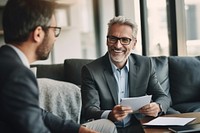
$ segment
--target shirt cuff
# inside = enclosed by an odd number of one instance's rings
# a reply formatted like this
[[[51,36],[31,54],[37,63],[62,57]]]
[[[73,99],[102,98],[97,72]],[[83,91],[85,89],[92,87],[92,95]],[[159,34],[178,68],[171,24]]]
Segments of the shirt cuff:
[[[107,119],[109,114],[111,111],[112,110],[107,110],[103,112],[101,116],[102,119]]]

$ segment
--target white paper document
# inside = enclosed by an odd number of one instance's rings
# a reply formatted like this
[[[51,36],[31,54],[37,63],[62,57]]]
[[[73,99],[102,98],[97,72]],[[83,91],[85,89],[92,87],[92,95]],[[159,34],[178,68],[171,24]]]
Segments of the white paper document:
[[[137,111],[138,110],[142,107],[150,103],[152,95],[144,95],[146,96],[136,97],[126,98],[122,98],[121,101],[120,105],[125,106],[130,106],[131,107],[133,111]]]
[[[192,121],[196,119],[197,118],[188,118],[172,117],[158,117],[154,119],[147,123],[143,123],[143,125],[150,126],[183,126]]]

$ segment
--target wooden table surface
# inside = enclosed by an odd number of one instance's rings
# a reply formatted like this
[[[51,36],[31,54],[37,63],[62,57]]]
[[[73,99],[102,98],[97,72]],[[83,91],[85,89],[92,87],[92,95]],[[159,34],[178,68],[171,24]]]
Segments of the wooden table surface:
[[[165,115],[162,116],[166,117],[176,117],[191,118],[196,118],[195,120],[187,124],[195,124],[200,123],[200,112],[191,112],[193,113],[187,113],[177,114]],[[168,131],[168,127],[146,127],[148,126],[144,127],[145,133],[172,133],[169,129]],[[149,121],[152,120],[152,117],[147,117],[143,119],[142,118],[141,122],[144,123]]]

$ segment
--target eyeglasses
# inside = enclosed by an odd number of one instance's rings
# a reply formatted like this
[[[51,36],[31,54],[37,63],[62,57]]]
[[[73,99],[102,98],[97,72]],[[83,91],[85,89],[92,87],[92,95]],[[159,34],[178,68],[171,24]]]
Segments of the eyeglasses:
[[[119,42],[123,45],[129,45],[132,40],[131,38],[124,37],[120,38],[113,36],[107,36],[107,38],[108,42],[112,44],[116,44],[118,41],[119,40],[121,41]]]
[[[61,31],[61,27],[56,27],[50,26],[47,28],[54,28],[55,36],[56,37],[58,37]]]

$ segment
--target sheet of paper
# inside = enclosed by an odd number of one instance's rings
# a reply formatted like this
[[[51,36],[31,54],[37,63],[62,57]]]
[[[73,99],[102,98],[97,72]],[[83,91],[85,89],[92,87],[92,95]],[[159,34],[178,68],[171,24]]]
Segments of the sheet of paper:
[[[150,126],[183,126],[192,121],[196,119],[197,118],[188,118],[172,117],[158,117],[154,119],[147,123],[143,123],[143,125]]]
[[[120,105],[126,106],[130,106],[133,110],[133,111],[137,111],[138,110],[145,105],[149,104],[151,100],[152,95],[144,95],[146,96],[136,97],[126,98],[122,98],[121,101]]]

